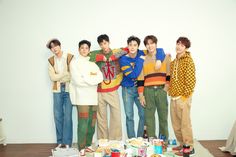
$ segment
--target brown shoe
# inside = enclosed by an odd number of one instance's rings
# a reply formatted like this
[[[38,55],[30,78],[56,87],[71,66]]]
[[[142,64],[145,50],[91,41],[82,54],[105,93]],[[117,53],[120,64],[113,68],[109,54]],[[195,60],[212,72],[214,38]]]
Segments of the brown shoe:
[[[192,150],[189,151],[189,156],[192,157],[195,155],[195,151],[193,147]],[[179,150],[181,151],[175,153],[176,156],[183,156],[183,150]]]

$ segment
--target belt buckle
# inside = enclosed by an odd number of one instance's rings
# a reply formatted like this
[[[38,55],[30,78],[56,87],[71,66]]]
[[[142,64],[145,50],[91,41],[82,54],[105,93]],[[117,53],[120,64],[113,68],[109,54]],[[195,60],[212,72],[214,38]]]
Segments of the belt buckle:
[[[61,86],[65,86],[66,83],[62,82],[64,83],[60,83]]]

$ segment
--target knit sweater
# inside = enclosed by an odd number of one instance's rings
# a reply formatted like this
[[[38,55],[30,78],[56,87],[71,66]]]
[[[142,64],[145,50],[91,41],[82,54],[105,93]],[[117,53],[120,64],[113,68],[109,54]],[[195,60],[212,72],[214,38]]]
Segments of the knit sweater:
[[[143,64],[143,69],[139,77],[138,78],[138,91],[139,93],[143,93],[144,89],[144,86],[149,86],[164,85],[167,83],[169,83],[170,77],[170,65],[171,59],[170,55],[165,55],[164,60],[162,61],[160,69],[155,69],[155,66],[157,58],[156,57],[157,54],[155,54],[155,56],[152,56],[152,55],[148,53]]]
[[[156,48],[156,59],[161,61],[162,63],[165,58],[165,53],[163,49],[164,48]],[[143,50],[144,54],[147,55],[148,53],[148,51],[147,50]]]
[[[123,55],[127,53],[121,49],[112,49],[108,54],[104,54],[101,50],[92,51],[90,54],[90,61],[92,61],[96,63],[100,69],[103,75],[103,82],[98,85],[98,87],[97,91],[100,92],[110,92],[114,91],[118,89],[122,80],[123,75],[122,74],[119,63],[119,58]],[[107,59],[107,60],[105,63],[103,60],[104,55]],[[108,60],[110,59],[111,61]]]
[[[144,52],[140,50],[139,49],[135,58],[131,58],[128,54],[121,57],[119,62],[121,67],[121,69],[123,72],[123,79],[121,83],[122,86],[125,87],[133,87],[135,85],[137,77],[139,76],[142,70],[143,66],[144,59],[140,58],[140,56],[144,56]]]
[[[170,96],[172,97],[176,97],[181,96],[188,97],[193,93],[196,82],[195,71],[195,66],[192,58],[190,54],[190,52],[186,52],[183,56],[178,59],[176,56],[176,59],[171,62],[170,69],[171,76],[170,81],[169,91],[168,91]]]
[[[52,89],[54,93],[58,93],[61,92],[60,85],[61,83],[65,83],[65,91],[68,92],[69,90],[69,85],[71,77],[70,72],[69,74],[68,61],[68,56],[73,56],[73,55],[69,53],[64,53],[63,51],[63,54],[61,58],[62,62],[63,63],[61,63],[63,67],[61,72],[59,71],[58,62],[56,61],[57,57],[54,55],[48,59],[49,63],[48,64],[48,70],[49,76],[53,84],[52,85]],[[50,61],[52,59],[54,63],[54,65],[51,64]]]
[[[71,82],[69,86],[70,96],[70,97],[72,104],[77,105],[97,105],[98,103],[97,85],[101,82],[102,82],[103,78],[102,74],[98,67],[95,63],[89,61],[89,57],[84,57],[80,55],[77,59],[73,59],[71,62],[70,66],[71,78]]]

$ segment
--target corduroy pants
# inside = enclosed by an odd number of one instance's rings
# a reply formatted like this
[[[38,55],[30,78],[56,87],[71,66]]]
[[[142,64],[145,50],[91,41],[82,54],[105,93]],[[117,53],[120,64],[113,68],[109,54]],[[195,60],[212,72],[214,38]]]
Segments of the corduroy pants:
[[[190,115],[191,103],[191,97],[190,97],[185,100],[183,100],[180,98],[176,100],[171,100],[171,105],[170,109],[172,125],[174,130],[175,135],[180,145],[187,144],[193,147],[193,137],[191,121]]]
[[[122,134],[121,115],[121,111],[120,106],[119,95],[117,90],[110,92],[99,92],[98,95],[98,110],[97,114],[98,128],[97,133],[98,131],[98,139],[120,140],[122,139]],[[107,106],[109,106],[110,112],[110,118],[109,129],[108,126],[108,119],[107,115],[108,111],[107,110]]]
[[[165,140],[167,141],[169,136],[168,129],[168,107],[167,94],[165,90],[164,92],[164,85],[159,85],[161,86],[145,86],[144,91],[145,98],[146,102],[145,113],[145,124],[147,128],[147,133],[149,137],[156,137],[156,127],[155,114],[157,110],[159,122],[159,137],[164,135],[165,136]]]

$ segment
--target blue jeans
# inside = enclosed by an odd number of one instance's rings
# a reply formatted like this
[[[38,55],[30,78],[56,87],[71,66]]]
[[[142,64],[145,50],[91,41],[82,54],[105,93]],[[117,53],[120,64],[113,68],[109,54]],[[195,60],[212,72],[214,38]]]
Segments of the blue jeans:
[[[134,103],[135,103],[138,109],[139,121],[138,126],[137,137],[143,137],[144,127],[145,117],[144,112],[144,108],[142,107],[138,98],[138,94],[137,87],[122,87],[122,95],[123,101],[126,117],[126,126],[127,130],[128,138],[132,138],[137,136],[135,136],[134,123],[134,113],[133,109]]]
[[[58,144],[62,144],[71,145],[72,143],[72,106],[68,92],[65,92],[65,85],[61,85],[61,92],[59,93],[53,93],[53,99],[54,103],[53,104],[54,114],[54,118],[56,129],[57,142]]]

